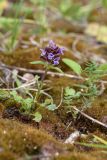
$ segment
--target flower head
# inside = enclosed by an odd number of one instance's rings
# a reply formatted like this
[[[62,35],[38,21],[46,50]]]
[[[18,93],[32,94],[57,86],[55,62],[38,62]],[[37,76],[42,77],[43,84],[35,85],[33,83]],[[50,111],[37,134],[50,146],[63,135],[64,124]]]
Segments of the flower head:
[[[60,60],[60,56],[63,55],[64,48],[62,47],[57,46],[52,40],[50,40],[48,46],[47,45],[44,49],[40,49],[41,51],[41,58],[49,63],[49,64],[58,65]]]

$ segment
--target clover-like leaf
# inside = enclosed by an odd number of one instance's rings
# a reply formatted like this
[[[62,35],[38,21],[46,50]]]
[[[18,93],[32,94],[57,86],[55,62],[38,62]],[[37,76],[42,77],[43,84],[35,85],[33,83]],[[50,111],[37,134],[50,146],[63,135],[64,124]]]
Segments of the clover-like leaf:
[[[66,87],[65,90],[65,96],[74,96],[76,93],[74,89],[72,88]]]
[[[51,111],[53,111],[58,108],[57,107],[55,104],[51,104],[45,107],[47,108],[47,109]]]
[[[39,123],[42,119],[42,115],[38,112],[36,112],[36,113],[32,115],[34,116],[33,120]]]

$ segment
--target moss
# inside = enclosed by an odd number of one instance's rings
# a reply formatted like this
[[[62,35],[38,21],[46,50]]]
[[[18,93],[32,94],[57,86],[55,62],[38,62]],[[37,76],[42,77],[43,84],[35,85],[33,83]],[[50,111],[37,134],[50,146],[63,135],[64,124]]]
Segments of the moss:
[[[89,159],[93,160],[97,160],[97,158],[95,158],[88,154],[87,156],[87,154],[79,153],[73,152],[75,153],[71,153],[65,154],[60,155],[53,160],[91,160]]]
[[[98,96],[92,105],[92,107],[88,109],[87,110],[87,114],[88,114],[97,119],[101,121],[103,117],[107,115],[107,93],[106,92],[104,93],[99,97]]]
[[[51,122],[53,124],[57,123],[59,120],[58,116],[56,115],[54,111],[50,111],[47,109],[43,107],[39,108],[35,111],[41,112],[40,113],[42,114],[43,120],[44,121]]]
[[[2,154],[0,151],[0,160],[16,160],[17,159],[18,160],[18,156],[17,156],[13,153],[10,151],[11,152],[7,151],[3,151]]]
[[[9,100],[5,100],[3,104],[4,104],[5,108],[16,106],[17,106],[15,100],[12,98],[7,99]]]
[[[24,49],[19,49],[13,53],[9,55],[7,54],[0,54],[0,60],[4,63],[8,65],[11,65],[19,67],[31,68],[35,68],[35,65],[31,65],[30,62],[38,59],[39,58],[39,54],[37,57],[37,55],[40,51],[36,48],[28,48],[30,49],[26,49],[22,50]],[[37,66],[36,66],[37,68],[39,67]]]
[[[5,107],[1,102],[0,105],[0,117],[1,117],[3,112],[5,108]]]
[[[1,119],[0,122],[0,150],[1,148],[0,155],[0,160],[13,160],[22,158],[25,160],[24,158],[26,154],[30,156],[43,154],[46,148],[49,148],[49,152],[50,152],[50,148],[51,146],[52,153],[57,152],[59,153],[59,156],[55,157],[54,160],[65,160],[63,159],[70,160],[84,160],[82,159],[89,160],[89,159],[96,160],[102,160],[106,157],[103,155],[104,156],[100,155],[103,153],[97,151],[92,153],[91,152],[87,153],[77,152],[75,148],[74,146],[70,145],[63,144],[57,141],[51,136],[45,132],[43,132],[40,130],[35,129],[35,128],[28,125],[23,124],[19,122],[13,121],[15,120]],[[96,158],[99,154],[99,158],[100,159]],[[54,155],[55,154],[50,155],[53,157]],[[75,150],[75,152],[74,153],[74,148]]]
[[[62,119],[60,119],[59,115],[54,111],[49,111],[48,109],[44,108],[40,108],[36,110],[38,111],[42,114],[42,118],[43,117],[41,122],[39,124],[39,128],[46,131],[55,137],[61,139],[63,139],[69,136],[69,135],[73,130],[73,128],[71,127],[67,130],[66,131],[66,126],[63,122]]]
[[[10,96],[9,92],[4,90],[0,89],[0,101],[3,101],[9,98],[10,98]]]
[[[26,153],[30,154],[39,152],[39,149],[45,144],[50,142],[60,146],[60,143],[59,143],[51,136],[46,133],[43,133],[43,132],[32,127],[28,125],[23,124],[12,120],[2,119],[0,121],[0,145],[4,151],[10,152],[10,151],[19,155],[22,155]]]

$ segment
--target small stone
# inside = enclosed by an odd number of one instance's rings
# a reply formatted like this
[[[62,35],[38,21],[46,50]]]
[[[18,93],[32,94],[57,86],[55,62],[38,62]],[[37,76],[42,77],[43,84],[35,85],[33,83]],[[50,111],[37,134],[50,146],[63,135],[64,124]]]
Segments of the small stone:
[[[29,73],[27,73],[23,75],[23,77],[26,81],[28,83],[32,81],[33,79],[34,81],[34,75]]]

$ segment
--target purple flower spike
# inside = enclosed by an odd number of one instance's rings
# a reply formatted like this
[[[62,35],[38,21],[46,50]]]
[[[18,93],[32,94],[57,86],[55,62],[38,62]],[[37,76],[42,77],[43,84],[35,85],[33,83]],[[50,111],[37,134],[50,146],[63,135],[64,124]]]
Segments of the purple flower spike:
[[[50,44],[43,49],[39,49],[41,50],[41,58],[46,61],[50,64],[54,65],[58,65],[60,60],[60,56],[63,55],[64,48],[62,47],[57,46],[54,41],[50,40],[49,43]]]
[[[48,55],[48,59],[51,60],[54,58],[54,54],[53,53],[49,53]]]
[[[60,52],[63,56],[64,53],[62,52],[66,49],[63,47],[60,48]]]

